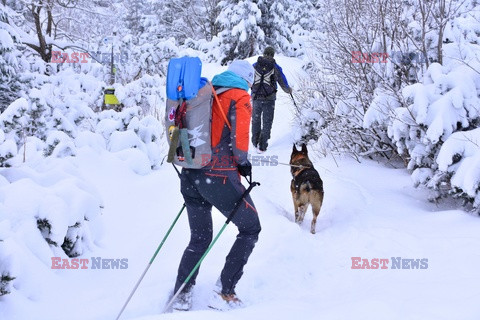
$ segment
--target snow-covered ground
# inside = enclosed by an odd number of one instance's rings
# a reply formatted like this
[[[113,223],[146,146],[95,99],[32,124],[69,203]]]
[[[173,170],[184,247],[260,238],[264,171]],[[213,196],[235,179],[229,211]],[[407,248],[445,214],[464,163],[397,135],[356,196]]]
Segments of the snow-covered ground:
[[[161,314],[170,296],[180,258],[189,238],[186,214],[182,216],[123,314],[122,319],[148,320],[177,319],[213,320],[218,319],[436,319],[479,319],[480,250],[480,220],[459,210],[445,210],[426,201],[426,192],[413,188],[409,174],[403,169],[393,169],[372,161],[356,162],[350,159],[318,158],[311,149],[311,157],[324,182],[325,196],[315,235],[309,234],[311,215],[309,210],[302,226],[294,223],[293,206],[289,189],[291,176],[288,166],[256,166],[253,170],[253,178],[262,184],[251,192],[262,222],[260,238],[237,288],[238,295],[245,303],[245,308],[224,312],[208,310],[207,304],[227,253],[236,235],[235,226],[229,225],[202,265],[195,289],[193,310],[189,312]],[[10,320],[17,319],[55,320],[76,319],[102,320],[115,318],[183,203],[176,174],[172,167],[166,164],[146,175],[139,175],[132,170],[132,164],[108,152],[85,147],[79,149],[74,164],[87,183],[95,187],[102,200],[102,228],[91,249],[78,258],[128,259],[128,267],[124,269],[52,269],[48,276],[40,279],[33,274],[31,283],[21,282],[30,296],[21,295],[21,289],[0,299],[0,319]],[[288,163],[292,147],[293,102],[282,91],[279,95],[270,146],[264,156],[277,156],[280,163]],[[352,269],[352,257],[389,260],[386,269]],[[392,257],[406,259],[422,259],[422,269],[393,269]],[[298,61],[279,57],[279,61],[294,86]],[[214,211],[215,233],[221,228],[226,218]],[[206,67],[205,74],[210,77],[220,70]],[[36,261],[38,268],[46,268]]]

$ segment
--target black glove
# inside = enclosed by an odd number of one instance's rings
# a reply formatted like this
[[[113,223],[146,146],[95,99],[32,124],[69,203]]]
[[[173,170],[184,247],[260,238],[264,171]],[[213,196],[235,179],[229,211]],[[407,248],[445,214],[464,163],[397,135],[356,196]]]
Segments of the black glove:
[[[241,164],[240,163],[237,167],[240,174],[241,175],[245,177],[250,176],[251,176],[252,171],[252,167],[251,163],[247,160],[245,163]]]

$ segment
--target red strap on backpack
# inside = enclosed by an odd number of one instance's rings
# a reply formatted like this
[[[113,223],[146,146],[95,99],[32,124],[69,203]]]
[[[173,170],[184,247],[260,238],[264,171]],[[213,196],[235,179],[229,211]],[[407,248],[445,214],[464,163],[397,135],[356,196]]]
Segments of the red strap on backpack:
[[[186,118],[187,106],[185,101],[181,101],[183,102],[177,107],[175,114],[175,125],[180,129],[186,128]]]

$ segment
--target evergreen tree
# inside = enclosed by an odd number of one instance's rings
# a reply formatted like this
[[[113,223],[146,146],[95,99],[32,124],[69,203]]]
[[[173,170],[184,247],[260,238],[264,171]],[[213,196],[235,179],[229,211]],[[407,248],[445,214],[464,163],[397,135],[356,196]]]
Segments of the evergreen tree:
[[[224,56],[221,63],[224,64],[235,59],[243,59],[254,55],[260,52],[260,44],[262,44],[265,38],[265,35],[259,24],[261,20],[261,12],[256,3],[250,1],[226,0],[221,2],[217,5],[222,8],[222,10],[217,20],[222,31],[218,34],[221,40],[222,49]]]
[[[218,6],[219,0],[179,0],[177,1],[159,1],[154,4],[152,12],[156,12],[157,24],[164,38],[174,37],[178,45],[184,45],[188,39],[195,41],[205,39],[210,42],[218,33],[218,25],[216,21],[219,13],[223,8]]]
[[[258,0],[258,6],[262,15],[259,25],[265,34],[264,46],[272,46],[278,49],[278,51],[290,56],[302,54],[304,41],[298,41],[299,38],[307,41],[309,32],[315,24],[314,15],[314,8],[310,0],[304,0],[300,1],[294,0],[283,0],[279,1],[275,0]]]
[[[125,20],[126,26],[129,31],[129,33],[133,35],[134,39],[138,39],[139,36],[143,33],[144,29],[142,24],[142,20],[146,12],[147,6],[142,0],[129,0],[124,2],[124,4],[126,7],[126,15]]]
[[[17,49],[16,44],[18,37],[8,23],[9,23],[9,18],[8,9],[0,3],[0,112],[3,112],[9,104],[19,97],[22,86],[19,77],[19,59],[21,55],[20,51]]]

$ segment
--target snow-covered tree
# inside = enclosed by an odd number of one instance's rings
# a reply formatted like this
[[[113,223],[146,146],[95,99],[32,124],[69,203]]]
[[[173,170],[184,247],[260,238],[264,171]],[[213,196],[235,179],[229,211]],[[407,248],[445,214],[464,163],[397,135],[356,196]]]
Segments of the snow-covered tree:
[[[259,23],[261,20],[261,12],[256,3],[245,0],[223,0],[217,5],[222,8],[217,21],[221,29],[219,36],[224,57],[221,61],[224,64],[235,59],[243,59],[254,55],[260,52],[260,45],[265,39],[264,31],[260,28]]]
[[[404,159],[412,173],[416,185],[425,185],[433,190],[432,199],[437,199],[449,195],[461,198],[474,208],[479,208],[476,167],[471,160],[475,157],[476,129],[480,125],[479,88],[480,51],[475,43],[479,41],[478,35],[473,30],[479,27],[480,7],[476,2],[453,1],[444,8],[445,2],[438,2],[439,8],[434,6],[430,8],[432,17],[443,11],[448,12],[448,23],[435,16],[433,23],[442,25],[433,30],[437,33],[428,32],[428,38],[433,36],[432,40],[425,40],[427,33],[418,28],[419,48],[433,58],[426,61],[430,66],[419,74],[419,83],[403,86],[400,97],[389,101],[386,94],[379,95],[378,102],[374,100],[365,118],[365,126],[370,127],[374,124],[387,127],[389,137],[396,147],[399,155]],[[473,174],[466,178],[464,171]],[[433,61],[442,61],[443,65]],[[436,37],[442,37],[440,42]]]
[[[395,109],[395,118],[389,127],[389,133],[392,139],[396,144],[399,152],[409,159],[408,168],[412,170],[417,184],[425,184],[438,192],[433,197],[437,198],[449,194],[468,194],[469,199],[474,199],[478,191],[474,185],[464,189],[463,180],[456,175],[457,170],[464,172],[467,164],[472,164],[470,157],[474,155],[470,150],[475,150],[476,136],[468,131],[475,130],[480,124],[480,90],[476,84],[480,79],[480,74],[467,66],[459,66],[449,72],[447,68],[435,63],[429,68],[423,82],[405,88],[403,93],[409,106]],[[478,175],[474,174],[468,178],[475,179]],[[476,199],[476,208],[480,204]]]
[[[364,128],[363,123],[365,114],[374,96],[375,89],[380,86],[390,87],[389,71],[386,56],[386,45],[381,36],[386,32],[384,25],[390,20],[387,15],[389,2],[369,1],[346,1],[328,0],[317,4],[317,31],[308,54],[311,62],[306,68],[312,78],[300,86],[301,94],[297,95],[300,107],[298,114],[300,124],[308,124],[308,129],[299,134],[298,139],[304,140],[321,138],[324,148],[349,153],[355,157],[367,156],[377,152],[389,157],[393,148],[388,140],[385,129]],[[374,63],[367,63],[361,60],[357,61],[357,53],[365,54],[375,59]],[[385,14],[379,14],[380,7]]]
[[[20,96],[20,92],[22,88],[22,84],[20,80],[20,67],[19,59],[21,59],[21,53],[17,48],[16,44],[18,41],[18,36],[9,24],[9,9],[0,3],[0,113],[13,101]]]
[[[147,9],[147,5],[143,1],[139,0],[129,0],[122,2],[126,8],[126,15],[125,19],[126,27],[136,39],[143,31],[142,21],[143,17],[146,13]]]
[[[434,199],[447,196],[452,196],[463,200],[463,205],[468,208],[480,214],[480,129],[476,128],[468,131],[459,131],[452,134],[445,142],[442,146],[438,154],[436,161],[438,168],[432,176],[432,170],[428,169],[417,169],[414,173],[414,178],[417,183],[421,183],[429,180],[426,185],[435,191],[433,195]]]
[[[210,41],[218,32],[218,26],[216,22],[217,17],[222,8],[217,5],[220,0],[181,0],[177,1],[158,1],[153,6],[153,10],[156,14],[157,22],[159,30],[164,38],[172,37],[176,39],[178,45],[184,45],[187,39],[191,39],[195,41],[203,39]]]
[[[295,0],[286,1],[258,0],[258,6],[261,12],[261,19],[258,24],[265,35],[263,47],[270,46],[277,48],[277,51],[289,56],[301,55],[306,42],[308,42],[309,34],[312,28],[316,24],[315,17],[315,10],[313,5],[310,0],[299,1]]]

